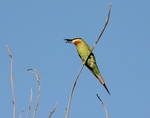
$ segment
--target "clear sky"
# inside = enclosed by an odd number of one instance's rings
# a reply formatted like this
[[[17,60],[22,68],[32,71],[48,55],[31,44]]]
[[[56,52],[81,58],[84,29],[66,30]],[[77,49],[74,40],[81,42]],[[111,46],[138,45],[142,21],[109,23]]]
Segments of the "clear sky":
[[[96,96],[97,91],[106,105],[111,118],[149,118],[150,94],[150,23],[150,1],[148,0],[141,1],[133,0],[127,0],[123,1],[117,0],[96,0],[92,1],[88,0],[50,0],[42,1],[20,0],[14,1],[1,0],[0,5],[0,75],[0,118],[11,118],[13,115],[13,111],[11,87],[9,76],[10,66],[10,59],[5,45],[9,45],[10,48],[13,55],[13,70],[16,102],[17,106],[17,117],[19,117],[21,110],[24,109],[22,116],[25,118],[29,102],[31,87],[33,90],[33,100],[30,115],[31,118],[35,107],[38,87],[35,77],[32,73],[27,72],[27,68],[35,68],[38,70],[41,81],[41,96],[39,106],[37,111],[36,118],[47,118],[50,112],[58,100],[58,107],[52,117],[55,118],[64,118],[72,85],[81,66],[81,61],[77,54],[75,46],[72,44],[66,44],[63,39],[68,38],[81,37],[92,47],[103,27],[108,11],[109,4],[112,3],[112,8],[110,20],[104,33],[94,50],[98,66],[105,81],[112,95],[109,95],[97,79],[96,79],[85,66],[82,72],[77,83],[73,96],[69,117],[72,118],[105,118],[104,110]]]

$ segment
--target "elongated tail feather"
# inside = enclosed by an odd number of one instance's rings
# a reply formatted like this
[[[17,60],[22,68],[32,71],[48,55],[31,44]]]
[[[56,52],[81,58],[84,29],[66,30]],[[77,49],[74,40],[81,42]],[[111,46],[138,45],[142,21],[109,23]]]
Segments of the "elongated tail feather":
[[[110,95],[111,95],[108,89],[104,83],[103,85],[108,93]]]
[[[97,75],[97,77],[100,82],[104,87],[110,96],[110,93],[104,81],[104,80],[101,75]]]
[[[100,75],[95,75],[100,82],[101,84],[105,84],[103,77]]]

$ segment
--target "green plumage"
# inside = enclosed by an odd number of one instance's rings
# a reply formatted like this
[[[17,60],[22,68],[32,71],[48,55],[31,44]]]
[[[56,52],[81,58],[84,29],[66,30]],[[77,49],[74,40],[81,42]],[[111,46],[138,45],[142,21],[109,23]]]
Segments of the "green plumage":
[[[87,57],[91,51],[91,49],[85,41],[80,38],[75,38],[71,40],[69,39],[64,39],[68,42],[71,42],[75,44],[76,46],[79,57],[81,58],[84,63]],[[85,64],[86,66],[95,76],[105,88],[109,94],[110,94],[110,93],[105,84],[104,80],[101,75],[97,65],[96,62],[96,61],[95,57],[93,53],[91,53],[87,60]]]
[[[86,45],[86,42],[82,40],[84,42],[82,42],[77,45],[76,44],[78,54],[79,56],[82,60],[84,62],[91,51],[90,47],[89,47],[87,43]],[[95,57],[93,53],[91,53],[85,64],[88,68],[88,70],[89,68],[91,72],[96,76],[96,75],[100,75],[100,72],[97,66]]]

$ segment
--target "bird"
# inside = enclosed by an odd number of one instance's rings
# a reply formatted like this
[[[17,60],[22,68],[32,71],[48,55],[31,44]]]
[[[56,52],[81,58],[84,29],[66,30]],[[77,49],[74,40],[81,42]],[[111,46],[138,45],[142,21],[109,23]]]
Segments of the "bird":
[[[73,43],[76,47],[78,54],[82,61],[83,62],[85,62],[85,65],[93,74],[100,82],[104,87],[110,96],[110,93],[101,74],[100,73],[99,69],[96,63],[96,59],[93,53],[93,52],[91,52],[91,50],[90,46],[81,38],[74,38],[72,39],[63,39],[67,42],[64,43]],[[91,53],[91,54],[89,56],[90,51]],[[88,60],[87,58],[88,56]]]

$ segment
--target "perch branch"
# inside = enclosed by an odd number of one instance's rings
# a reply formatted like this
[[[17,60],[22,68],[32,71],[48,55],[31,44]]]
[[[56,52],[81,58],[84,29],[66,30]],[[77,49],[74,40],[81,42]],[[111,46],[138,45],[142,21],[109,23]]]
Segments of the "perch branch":
[[[106,28],[107,25],[109,21],[110,15],[112,4],[110,4],[108,13],[105,24],[98,38],[94,44],[94,45],[91,50],[91,51],[88,55],[85,61],[85,62],[83,62],[81,67],[78,73],[73,85],[71,91],[68,103],[68,106],[66,112],[65,118],[68,118],[69,114],[70,108],[72,97],[74,90],[75,87],[78,79],[82,70],[87,60],[92,52],[96,46],[101,37],[103,33]]]
[[[31,89],[30,94],[30,100],[27,113],[26,118],[28,118],[30,112],[32,101],[32,95],[33,97],[32,88]]]
[[[12,102],[14,107],[13,114],[13,118],[16,118],[16,103],[14,89],[14,84],[12,71],[13,63],[13,59],[12,54],[7,44],[6,47],[10,57],[10,78],[12,90],[12,95],[13,101]]]
[[[33,116],[32,118],[35,118],[36,112],[39,104],[40,96],[40,78],[36,69],[35,68],[31,68],[26,70],[29,71],[37,76],[36,77],[36,78],[38,82],[38,94],[36,102],[36,106],[34,111]],[[32,71],[34,72],[31,72]]]
[[[108,112],[106,108],[106,106],[99,96],[98,93],[96,95],[98,99],[99,99],[101,103],[104,107],[105,112],[106,116],[106,118],[109,118]]]
[[[49,116],[47,117],[50,118],[55,111],[58,105],[58,102],[56,102],[56,104],[53,110],[51,111]]]

